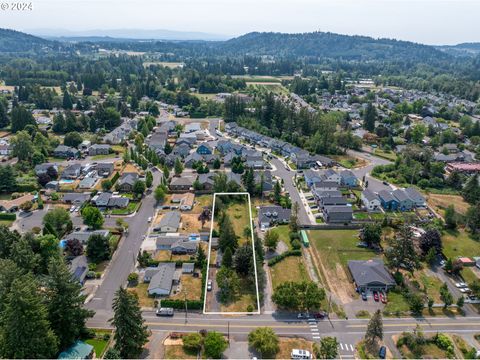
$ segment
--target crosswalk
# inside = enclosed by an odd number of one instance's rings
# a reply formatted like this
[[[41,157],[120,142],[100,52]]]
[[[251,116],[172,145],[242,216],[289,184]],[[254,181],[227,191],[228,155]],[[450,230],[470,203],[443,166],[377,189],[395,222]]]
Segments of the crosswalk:
[[[308,325],[309,325],[313,341],[322,339],[321,338],[319,331],[318,325],[318,321],[314,318],[310,318],[309,320],[308,318]],[[344,353],[344,357],[348,357],[350,356],[345,354],[350,352],[352,353],[356,350],[353,344],[345,343],[339,343],[339,350]]]

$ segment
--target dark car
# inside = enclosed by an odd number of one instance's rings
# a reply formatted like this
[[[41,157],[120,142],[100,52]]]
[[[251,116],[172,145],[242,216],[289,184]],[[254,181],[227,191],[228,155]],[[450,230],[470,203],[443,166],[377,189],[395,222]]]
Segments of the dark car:
[[[363,290],[361,293],[361,296],[363,301],[367,301],[368,299],[366,294]]]
[[[310,315],[307,313],[298,313],[297,315],[297,319],[306,319],[310,318]]]
[[[379,350],[379,358],[381,359],[385,359],[386,357],[386,348],[385,346],[381,346]]]
[[[378,302],[379,300],[379,295],[377,291],[373,291],[373,296],[375,301]]]
[[[381,182],[383,183],[383,185],[389,186],[389,183],[386,181]]]
[[[328,314],[324,311],[320,311],[320,312],[315,313],[314,312],[313,317],[318,319],[322,319],[326,318]]]

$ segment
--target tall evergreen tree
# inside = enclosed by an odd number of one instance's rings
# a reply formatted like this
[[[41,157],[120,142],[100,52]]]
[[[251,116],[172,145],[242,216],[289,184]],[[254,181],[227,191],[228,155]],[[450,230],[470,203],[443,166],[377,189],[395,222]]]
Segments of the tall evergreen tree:
[[[480,188],[478,180],[478,174],[476,174],[470,178],[466,183],[464,188],[463,189],[462,193],[464,198],[468,203],[473,204],[474,204],[480,200]]]
[[[119,352],[122,358],[130,359],[137,358],[141,355],[144,345],[148,340],[149,332],[147,327],[144,323],[137,297],[133,294],[128,292],[126,289],[120,288],[116,293],[113,303],[114,316],[111,322],[115,329],[115,347]]]
[[[10,122],[7,113],[7,109],[4,104],[3,101],[0,101],[0,128],[4,128],[4,127],[8,126],[9,122]]]
[[[63,109],[67,110],[71,110],[73,108],[73,104],[72,99],[68,91],[65,90],[64,92],[63,99]]]
[[[73,277],[63,259],[59,258],[51,261],[48,268],[48,276],[46,277],[45,288],[48,310],[50,324],[59,341],[60,348],[63,349],[71,345],[82,333],[85,329],[85,323],[88,318],[93,316],[93,312],[84,308],[83,306],[86,296],[81,294],[81,286],[78,281]]]
[[[227,248],[230,248],[232,252],[237,248],[238,244],[238,240],[229,216],[225,214],[221,217],[221,221],[219,231],[220,232],[219,237],[219,246],[222,251],[226,251]]]
[[[1,317],[0,342],[0,357],[5,358],[54,358],[58,350],[58,340],[51,328],[48,319],[48,313],[47,308],[43,301],[38,290],[38,284],[32,274],[25,274],[17,277],[11,285],[10,293],[7,296],[5,307]]]
[[[377,349],[378,345],[378,340],[383,340],[383,323],[382,316],[380,310],[377,310],[373,315],[368,324],[365,336],[365,343],[367,347],[371,352],[375,353]]]
[[[372,133],[375,129],[375,122],[377,119],[377,111],[376,109],[371,102],[369,102],[365,111],[364,118],[364,128]]]

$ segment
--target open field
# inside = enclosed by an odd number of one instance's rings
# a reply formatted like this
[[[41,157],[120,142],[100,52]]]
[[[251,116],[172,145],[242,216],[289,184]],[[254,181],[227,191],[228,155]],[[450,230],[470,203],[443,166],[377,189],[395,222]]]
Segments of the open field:
[[[306,281],[310,281],[309,275],[304,263],[302,256],[291,256],[285,258],[273,266],[269,267],[272,279],[272,287],[275,288],[283,283],[291,281],[297,282]]]
[[[375,252],[367,249],[363,249],[356,247],[358,240],[358,230],[310,230],[308,234],[314,255],[320,264],[319,270],[321,278],[325,280],[327,286],[332,291],[345,303],[351,301],[359,296],[355,291],[347,266],[348,260],[368,260],[376,257]]]
[[[476,256],[480,256],[480,242],[475,240],[471,237],[469,233],[462,229],[455,231],[446,231],[442,238],[444,250],[443,251],[446,257],[454,259],[458,257],[466,256],[471,257]]]
[[[434,194],[431,193],[426,196],[428,205],[432,207],[437,213],[443,216],[446,208],[451,205],[454,205],[455,211],[461,214],[465,214],[469,207],[469,204],[464,201],[462,196],[458,195],[454,195]]]
[[[169,68],[174,68],[183,67],[183,62],[171,62],[153,61],[147,61],[143,63],[144,68],[145,67],[149,67],[150,65],[154,65],[161,66]]]

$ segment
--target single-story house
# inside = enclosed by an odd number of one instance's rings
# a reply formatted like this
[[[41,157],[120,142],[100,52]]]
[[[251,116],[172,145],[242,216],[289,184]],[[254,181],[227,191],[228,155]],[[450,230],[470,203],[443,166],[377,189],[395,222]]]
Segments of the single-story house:
[[[180,212],[176,211],[170,211],[163,215],[163,216],[160,222],[155,228],[158,231],[165,233],[170,233],[177,232],[178,229],[180,225],[181,216]]]
[[[94,187],[98,180],[96,177],[85,177],[85,178],[81,180],[78,186],[81,189],[90,189]]]
[[[394,278],[385,267],[383,261],[378,259],[364,261],[362,260],[352,260],[348,261],[348,267],[354,281],[355,285],[359,291],[378,290],[382,290],[387,291],[396,285]]]
[[[110,236],[110,231],[108,230],[97,230],[93,231],[76,231],[69,234],[65,236],[62,240],[66,240],[67,241],[71,239],[75,239],[79,240],[82,244],[86,244],[88,240],[91,235],[101,235],[107,238],[111,237]]]
[[[65,193],[63,196],[62,201],[67,204],[71,204],[76,206],[80,206],[82,205],[90,199],[90,193]]]
[[[37,165],[36,165],[34,169],[35,173],[37,176],[42,175],[47,173],[50,168],[53,168],[58,174],[58,165],[54,163],[45,163]]]
[[[87,274],[89,270],[88,268],[88,264],[87,259],[85,255],[79,255],[81,256],[77,256],[70,261],[69,268],[70,273],[71,273],[76,280],[81,284],[83,284],[85,280]]]
[[[147,268],[145,272],[144,281],[149,283],[148,290],[148,294],[151,295],[167,296],[170,294],[172,286],[174,282],[178,281],[175,277],[175,263],[159,263],[156,268]]]
[[[36,196],[29,194],[26,195],[22,196],[12,200],[0,200],[0,212],[7,212],[12,213],[17,211],[20,209],[20,205],[28,201],[33,202]]]
[[[369,211],[373,211],[379,209],[381,205],[380,198],[379,200],[378,196],[369,189],[366,189],[362,192],[361,197],[362,203],[364,204],[365,208]]]
[[[66,179],[76,179],[80,176],[82,168],[82,165],[80,164],[71,164],[64,169],[61,175],[61,178]]]
[[[107,144],[95,144],[91,146],[90,146],[88,150],[90,156],[103,155],[108,155],[111,151],[111,146]]]

